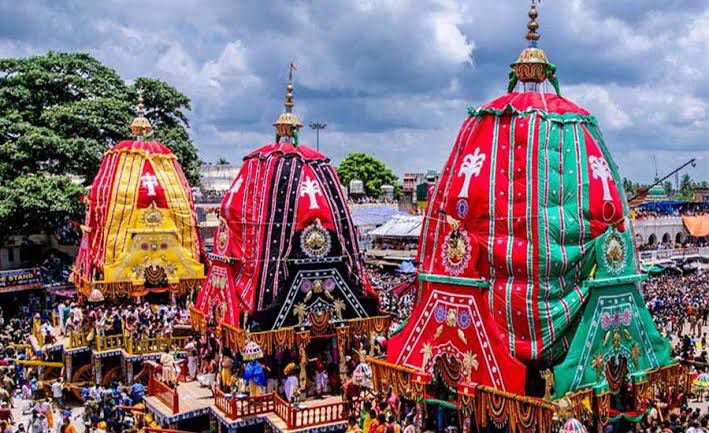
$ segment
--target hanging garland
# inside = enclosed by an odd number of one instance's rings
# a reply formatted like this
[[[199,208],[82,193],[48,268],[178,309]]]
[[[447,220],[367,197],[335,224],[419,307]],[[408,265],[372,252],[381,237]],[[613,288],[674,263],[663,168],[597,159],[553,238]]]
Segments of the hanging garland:
[[[458,394],[459,398],[460,408],[463,414],[467,416],[472,414],[475,412],[476,402],[475,393],[461,393],[459,389]]]
[[[434,370],[434,378],[438,378],[442,379],[443,383],[450,391],[455,392],[457,391],[457,387],[463,378],[462,372],[463,368],[462,364],[454,357],[443,354],[435,359]]]
[[[628,373],[627,360],[624,356],[618,355],[610,358],[605,367],[605,375],[608,385],[612,392],[617,392],[625,382]]]
[[[520,432],[525,433],[532,433],[535,429],[539,428],[539,431],[546,431],[541,429],[541,426],[538,426],[538,421],[543,418],[538,414],[539,408],[523,404],[519,401],[515,401],[517,420],[516,424]]]
[[[603,425],[607,425],[609,417],[610,401],[611,394],[607,392],[596,397],[597,405],[597,411],[599,422]]]
[[[372,379],[375,392],[385,392],[389,386],[392,386],[394,393],[408,399],[414,399],[414,392],[411,383],[411,376],[416,370],[395,364],[389,363],[381,359],[369,357],[366,359],[372,370]]]
[[[488,417],[498,428],[502,429],[509,420],[510,422],[510,432],[515,431],[513,422],[507,406],[507,399],[498,394],[486,393],[483,399],[484,411],[483,413],[488,415]]]
[[[309,319],[312,330],[317,334],[322,334],[327,329],[330,324],[331,315],[329,311],[324,310],[322,311],[314,311],[309,315]]]

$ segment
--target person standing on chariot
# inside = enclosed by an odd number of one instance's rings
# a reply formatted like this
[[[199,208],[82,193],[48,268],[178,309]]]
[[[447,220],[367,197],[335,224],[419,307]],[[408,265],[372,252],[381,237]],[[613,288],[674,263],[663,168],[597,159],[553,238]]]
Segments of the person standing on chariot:
[[[242,351],[244,361],[246,361],[243,372],[242,377],[245,383],[248,387],[250,396],[253,397],[261,395],[267,384],[265,370],[266,370],[260,361],[263,357],[263,352],[260,346],[256,343],[250,340],[245,346],[243,352]]]
[[[315,388],[317,396],[320,397],[326,392],[327,388],[328,381],[327,372],[324,364],[320,355],[316,356],[318,357],[309,360],[310,362],[314,362],[315,380]]]
[[[283,371],[286,376],[286,380],[284,386],[284,390],[287,402],[292,402],[298,397],[299,393],[299,389],[300,385],[298,380],[299,370],[295,363],[290,362]]]

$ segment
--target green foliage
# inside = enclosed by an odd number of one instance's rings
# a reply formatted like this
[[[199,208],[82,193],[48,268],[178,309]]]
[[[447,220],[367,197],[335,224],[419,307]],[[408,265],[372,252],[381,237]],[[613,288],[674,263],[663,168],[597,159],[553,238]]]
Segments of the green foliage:
[[[682,200],[693,200],[694,194],[696,187],[695,183],[693,182],[689,174],[685,173],[681,178],[680,181],[678,198]]]
[[[6,179],[0,186],[0,221],[3,221],[2,233],[7,235],[21,233],[29,234],[38,232],[38,227],[53,227],[59,222],[64,221],[72,216],[81,215],[84,207],[79,198],[85,190],[82,186],[72,183],[70,179],[64,176],[58,176],[43,174],[25,174],[13,179]]]
[[[668,197],[672,197],[674,194],[674,189],[673,185],[671,181],[665,181],[663,184],[663,186],[665,193]]]
[[[345,187],[349,186],[349,182],[354,179],[360,180],[364,183],[365,194],[370,197],[379,197],[381,194],[381,189],[382,185],[392,185],[395,189],[395,195],[398,199],[401,193],[397,176],[383,163],[370,155],[363,153],[351,153],[340,164],[337,170],[340,180]]]
[[[30,234],[52,229],[66,218],[81,219],[84,210],[78,198],[95,176],[104,153],[119,141],[131,138],[129,126],[135,114],[138,87],[142,87],[147,117],[155,129],[150,139],[161,141],[175,152],[190,183],[197,183],[199,166],[197,152],[187,133],[188,124],[186,114],[190,107],[190,99],[164,82],[149,78],[138,78],[133,85],[126,84],[118,73],[87,54],[50,52],[45,55],[33,57],[0,59],[0,187],[0,240],[10,235]],[[84,186],[73,184],[68,175],[74,175],[83,181]]]

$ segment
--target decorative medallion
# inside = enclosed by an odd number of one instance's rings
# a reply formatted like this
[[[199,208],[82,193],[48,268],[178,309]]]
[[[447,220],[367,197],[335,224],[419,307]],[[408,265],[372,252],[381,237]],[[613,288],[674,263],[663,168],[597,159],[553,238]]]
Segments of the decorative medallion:
[[[150,206],[146,209],[143,215],[144,222],[149,225],[154,226],[161,224],[163,217],[161,212],[153,201]]]
[[[303,230],[300,240],[302,250],[308,257],[317,258],[323,257],[328,254],[331,248],[331,240],[330,235],[326,229],[325,230],[317,219],[316,222],[310,225]]]
[[[446,310],[444,306],[439,304],[435,307],[434,312],[434,317],[437,323],[443,323],[446,318]]]
[[[615,274],[619,274],[626,268],[626,261],[627,247],[620,233],[614,230],[607,235],[603,241],[603,250],[602,255],[603,263],[610,273]]]
[[[629,308],[626,308],[621,311],[617,311],[613,313],[604,312],[601,316],[601,326],[604,331],[606,331],[612,328],[616,328],[622,325],[627,327],[631,324],[632,314]]]
[[[461,310],[458,315],[458,326],[462,329],[464,330],[468,328],[472,323],[472,319],[470,313],[466,310]]]
[[[471,242],[469,237],[465,231],[461,229],[455,229],[446,236],[442,252],[443,265],[448,273],[455,276],[461,274],[466,268],[471,256]]]
[[[458,217],[462,219],[466,217],[468,213],[469,208],[467,199],[462,198],[457,201],[456,206],[456,211],[458,215]]]
[[[225,218],[220,218],[220,222],[219,231],[217,238],[218,246],[220,253],[224,253],[226,248],[228,239],[227,230],[227,226]]]

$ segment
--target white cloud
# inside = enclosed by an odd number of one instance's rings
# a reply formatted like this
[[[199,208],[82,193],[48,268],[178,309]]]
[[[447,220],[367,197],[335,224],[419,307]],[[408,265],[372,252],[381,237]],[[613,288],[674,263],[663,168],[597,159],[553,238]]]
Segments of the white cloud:
[[[42,53],[48,49],[88,51],[119,71],[128,80],[144,74],[166,80],[192,98],[191,132],[205,160],[248,152],[273,138],[271,124],[281,110],[288,64],[296,61],[296,109],[302,121],[323,120],[329,124],[320,142],[334,161],[355,150],[371,151],[400,172],[441,167],[450,150],[467,105],[479,105],[505,92],[508,67],[524,45],[527,4],[495,0],[335,0],[324,2],[251,2],[234,0],[125,2],[95,2],[80,9],[73,3],[28,0],[24,3],[0,1],[0,57]],[[687,0],[674,0],[672,8],[658,0],[545,0],[540,7],[541,44],[557,67],[563,94],[592,111],[599,119],[607,141],[625,175],[647,181],[650,152],[662,153],[664,161],[677,161],[694,154],[701,155],[699,177],[709,172],[705,137],[709,136],[707,71],[709,67],[709,4]],[[314,141],[314,134],[306,126],[301,135],[305,141]]]
[[[573,85],[564,87],[565,95],[593,113],[599,120],[602,128],[608,129],[617,130],[629,127],[633,125],[633,121],[629,115],[621,108],[611,95],[606,87],[598,85]]]

